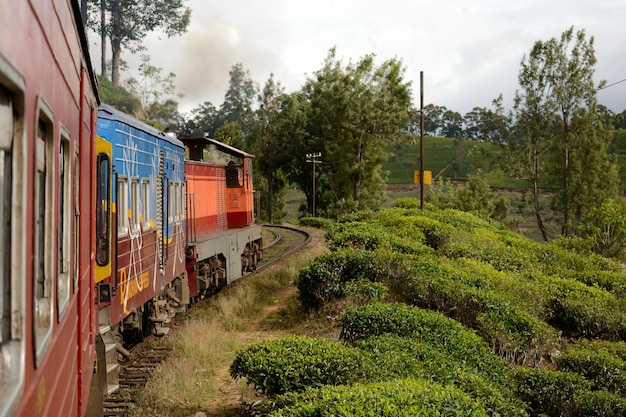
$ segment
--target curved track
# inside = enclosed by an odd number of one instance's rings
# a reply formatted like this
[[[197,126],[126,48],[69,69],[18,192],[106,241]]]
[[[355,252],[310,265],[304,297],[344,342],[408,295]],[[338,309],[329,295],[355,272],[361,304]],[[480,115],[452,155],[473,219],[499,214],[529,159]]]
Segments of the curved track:
[[[169,356],[169,349],[159,345],[157,336],[151,336],[146,338],[144,342],[132,348],[129,360],[120,364],[120,389],[104,399],[104,417],[127,416],[130,408],[134,406],[134,398],[137,391],[144,387],[149,376],[159,364]],[[263,259],[259,262],[255,271],[241,278],[238,282],[263,270],[268,267],[277,263],[286,256],[300,249],[311,239],[308,232],[290,226],[262,225],[266,230],[270,230],[274,235],[274,239],[270,242],[264,244],[263,251]]]

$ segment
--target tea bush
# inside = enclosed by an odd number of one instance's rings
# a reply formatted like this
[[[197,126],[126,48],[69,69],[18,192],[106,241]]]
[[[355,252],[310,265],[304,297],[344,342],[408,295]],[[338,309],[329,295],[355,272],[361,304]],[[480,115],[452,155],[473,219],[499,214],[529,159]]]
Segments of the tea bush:
[[[523,406],[513,393],[511,376],[508,369],[501,359],[492,354],[486,349],[486,356],[465,358],[475,353],[475,345],[471,342],[463,344],[459,337],[454,348],[446,346],[444,342],[434,342],[430,340],[422,340],[419,334],[409,338],[388,334],[379,336],[374,336],[355,342],[355,347],[368,354],[369,363],[377,365],[368,371],[370,381],[383,380],[412,377],[429,379],[444,385],[450,385],[460,389],[479,401],[491,415],[524,416]]]
[[[404,379],[391,381],[349,386],[327,387],[307,391],[300,394],[287,394],[280,399],[283,408],[270,413],[269,417],[324,417],[339,416],[362,417],[404,417],[425,416],[485,417],[488,415],[480,404],[468,395],[459,390],[449,386],[442,386],[433,382],[415,379]]]
[[[618,340],[626,334],[626,317],[616,297],[605,290],[597,287],[588,286],[573,280],[553,278],[552,282],[555,288],[554,297],[551,303],[552,317],[551,321],[560,327],[564,332],[572,337],[587,338],[600,338],[612,340]]]
[[[326,218],[316,217],[303,217],[298,220],[298,224],[302,226],[309,227],[324,229],[328,229],[332,225],[332,221]]]
[[[593,383],[576,373],[541,369],[536,369],[521,367],[514,371],[518,394],[522,400],[528,404],[530,414],[534,416],[583,417],[613,417],[626,415],[626,398],[622,396],[606,390],[597,390]]]
[[[314,260],[299,272],[295,282],[299,290],[299,298],[303,307],[307,309],[318,309],[330,300],[344,297],[346,293],[346,283],[353,281],[364,280],[375,282],[380,282],[389,276],[395,263],[387,257],[387,253],[379,253],[357,249],[340,249],[330,253],[322,255]],[[402,262],[399,257],[398,262]]]
[[[529,414],[533,416],[539,416],[543,415],[550,416],[577,417],[576,405],[573,400],[586,393],[591,391],[591,384],[581,376],[573,373],[549,370],[521,367],[514,370],[518,396],[529,406]]]
[[[555,358],[559,370],[569,372],[574,372],[581,375],[593,383],[595,388],[604,389],[611,392],[622,395],[626,395],[626,361],[622,358],[610,352],[606,349],[593,349],[575,346],[567,349]]]
[[[354,383],[365,377],[360,371],[364,359],[359,351],[325,339],[300,336],[291,336],[278,340],[272,340],[254,345],[243,351],[239,352],[230,367],[230,374],[232,378],[246,377],[248,383],[253,385],[256,389],[267,395],[271,396],[292,391],[300,392],[310,387],[319,387],[325,385],[334,385]]]

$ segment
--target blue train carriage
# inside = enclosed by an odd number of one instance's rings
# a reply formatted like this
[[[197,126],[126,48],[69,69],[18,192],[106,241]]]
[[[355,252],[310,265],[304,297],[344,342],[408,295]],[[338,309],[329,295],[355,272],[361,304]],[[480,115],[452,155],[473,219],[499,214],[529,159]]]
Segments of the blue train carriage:
[[[188,304],[187,278],[185,270],[184,145],[178,139],[137,120],[107,105],[101,105],[98,112],[98,135],[112,143],[113,184],[111,229],[116,251],[112,256],[115,261],[111,278],[98,283],[101,329],[111,328],[118,341],[121,336],[125,343],[141,340],[149,332],[165,333],[168,329],[161,325],[168,322],[177,310]]]

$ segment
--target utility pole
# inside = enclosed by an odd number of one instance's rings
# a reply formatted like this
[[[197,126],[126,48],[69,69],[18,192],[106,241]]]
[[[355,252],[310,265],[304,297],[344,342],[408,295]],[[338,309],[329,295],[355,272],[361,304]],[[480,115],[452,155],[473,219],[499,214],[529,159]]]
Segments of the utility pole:
[[[424,206],[424,96],[423,89],[424,91],[423,71],[420,71],[420,209],[423,210]]]
[[[315,167],[317,163],[322,163],[315,158],[321,157],[321,153],[315,153],[313,154],[306,154],[307,159],[306,162],[312,162],[313,165],[312,170],[312,184],[313,188],[312,197],[312,213],[313,217],[316,217],[316,206],[315,202],[316,190],[316,177],[315,173],[316,169]]]

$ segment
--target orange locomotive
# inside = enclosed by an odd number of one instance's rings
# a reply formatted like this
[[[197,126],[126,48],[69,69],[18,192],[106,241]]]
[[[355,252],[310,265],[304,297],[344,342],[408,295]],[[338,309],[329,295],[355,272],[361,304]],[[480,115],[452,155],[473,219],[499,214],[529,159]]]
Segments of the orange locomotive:
[[[252,155],[217,141],[206,138],[182,138],[188,156],[185,162],[185,173],[187,196],[187,272],[189,280],[190,296],[196,299],[214,291],[255,269],[258,261],[262,259],[261,226],[254,224],[254,195],[252,179]]]

